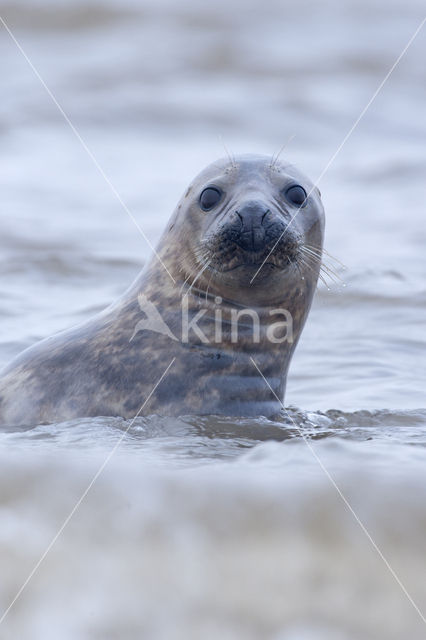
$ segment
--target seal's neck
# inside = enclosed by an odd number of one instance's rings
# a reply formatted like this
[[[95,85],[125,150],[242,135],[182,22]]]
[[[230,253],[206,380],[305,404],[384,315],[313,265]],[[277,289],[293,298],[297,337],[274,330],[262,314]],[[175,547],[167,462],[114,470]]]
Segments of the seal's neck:
[[[140,305],[142,292],[147,308],[141,307],[141,316],[150,319],[148,340],[167,342],[167,350],[176,357],[176,361],[185,363],[183,374],[194,393],[184,398],[179,406],[173,401],[173,411],[180,413],[223,413],[229,415],[271,415],[280,411],[280,400],[283,400],[287,373],[291,358],[303,327],[309,308],[312,292],[305,288],[292,287],[292,296],[282,296],[282,304],[248,306],[210,293],[195,286],[189,288],[182,282],[172,283],[157,267],[155,279],[149,271],[138,279],[132,289],[127,292],[127,304],[138,300]],[[194,398],[202,398],[201,405],[191,405]]]

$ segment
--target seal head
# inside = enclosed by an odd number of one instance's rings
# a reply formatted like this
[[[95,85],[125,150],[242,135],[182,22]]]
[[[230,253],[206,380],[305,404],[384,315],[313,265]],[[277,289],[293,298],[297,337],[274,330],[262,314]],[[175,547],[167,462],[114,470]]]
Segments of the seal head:
[[[180,201],[170,227],[181,248],[180,257],[189,280],[193,273],[205,267],[205,272],[197,281],[198,287],[206,286],[222,295],[242,304],[270,304],[282,300],[282,290],[295,285],[304,274],[302,264],[306,260],[301,252],[306,245],[322,248],[324,228],[324,214],[318,189],[294,166],[272,161],[268,156],[246,155],[233,160],[225,159],[215,162],[197,176]],[[171,239],[167,233],[161,243],[169,246]]]

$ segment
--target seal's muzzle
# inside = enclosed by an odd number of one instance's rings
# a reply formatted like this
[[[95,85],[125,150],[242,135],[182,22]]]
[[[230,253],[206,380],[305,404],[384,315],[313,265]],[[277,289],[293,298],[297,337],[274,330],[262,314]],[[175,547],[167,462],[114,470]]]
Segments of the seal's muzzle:
[[[230,211],[211,226],[203,241],[203,247],[211,268],[218,271],[224,272],[243,266],[257,268],[264,263],[283,270],[297,259],[299,244],[299,235],[294,227],[289,224],[290,218],[278,210],[273,203],[255,199],[245,201],[236,209]]]

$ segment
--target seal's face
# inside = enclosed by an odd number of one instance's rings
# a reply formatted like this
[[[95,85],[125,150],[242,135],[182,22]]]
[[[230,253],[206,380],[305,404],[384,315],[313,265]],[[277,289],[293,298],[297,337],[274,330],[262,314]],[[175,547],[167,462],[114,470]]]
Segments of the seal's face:
[[[259,194],[248,194],[230,206],[225,204],[222,211],[212,221],[202,241],[205,259],[210,261],[210,268],[222,273],[238,269],[244,269],[253,273],[261,267],[283,270],[296,261],[299,249],[300,233],[290,225],[291,217],[282,207],[278,199],[270,200]],[[215,187],[207,187],[200,196],[200,205],[208,197],[211,202],[213,192],[219,209],[221,198],[226,199],[226,194],[222,193]],[[302,207],[307,195],[302,186],[294,185],[288,188],[288,199],[292,193],[299,194]]]
[[[188,190],[180,204],[178,214],[185,215],[185,237],[181,237],[183,254],[193,256],[191,270],[196,266],[204,272],[201,280],[214,287],[215,282],[220,283],[220,288],[235,289],[240,293],[244,289],[250,289],[253,296],[257,287],[264,287],[266,283],[276,290],[307,275],[307,271],[317,270],[314,264],[308,268],[303,256],[303,247],[308,244],[321,250],[324,224],[324,215],[318,189],[293,166],[275,162],[270,157],[249,155],[232,160],[221,160],[211,165],[198,176]]]

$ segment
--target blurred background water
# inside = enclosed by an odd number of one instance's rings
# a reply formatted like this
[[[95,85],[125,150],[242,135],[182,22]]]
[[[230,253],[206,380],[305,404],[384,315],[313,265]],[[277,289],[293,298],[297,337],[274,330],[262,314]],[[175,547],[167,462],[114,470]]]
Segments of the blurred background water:
[[[326,248],[348,268],[339,271],[347,286],[320,287],[290,371],[286,399],[291,414],[421,611],[417,611],[354,518],[293,424],[289,421],[143,418],[134,422],[119,449],[0,627],[0,638],[159,639],[201,638],[299,640],[424,638],[426,634],[425,531],[426,519],[425,286],[426,116],[426,30],[421,31],[320,182],[327,215]],[[0,14],[153,244],[191,177],[225,151],[275,153],[290,139],[283,155],[316,180],[425,15],[424,2],[414,0],[242,1],[206,3],[165,0],[0,0]],[[0,27],[1,86],[0,119],[0,365],[37,340],[89,317],[120,295],[149,256],[149,248],[5,29]],[[5,610],[103,461],[129,425],[118,419],[96,419],[0,432],[0,613]]]

